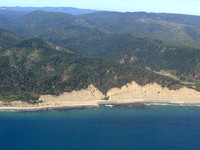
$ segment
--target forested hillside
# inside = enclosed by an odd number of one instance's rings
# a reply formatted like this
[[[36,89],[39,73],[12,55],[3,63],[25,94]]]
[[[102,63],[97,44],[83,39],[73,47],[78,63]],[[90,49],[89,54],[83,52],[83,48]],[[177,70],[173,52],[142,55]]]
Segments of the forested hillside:
[[[6,30],[2,29],[0,29],[0,50],[9,46],[17,42],[21,39],[20,37]]]
[[[174,75],[181,76],[189,76],[190,79],[199,80],[200,78],[200,70],[199,66],[200,60],[200,48],[190,45],[186,45],[182,43],[176,43],[159,40],[155,40],[146,38],[139,38],[129,35],[107,35],[105,36],[99,36],[98,38],[88,39],[73,42],[68,45],[71,49],[75,49],[79,52],[89,56],[97,56],[104,57],[110,59],[116,60],[121,63],[126,64],[130,64],[142,67],[147,67],[157,71],[162,70],[175,70]],[[77,43],[81,43],[78,45],[77,47]]]
[[[179,82],[174,80],[171,78],[159,75],[146,69],[140,69],[132,66],[128,66],[111,61],[100,58],[86,57],[80,55],[68,49],[60,47],[36,38],[34,39],[25,40],[13,46],[3,50],[0,53],[0,100],[31,100],[35,101],[43,94],[52,94],[57,95],[67,91],[77,90],[87,88],[91,84],[95,85],[99,90],[105,93],[113,87],[120,87],[134,80],[140,85],[144,85],[155,82],[163,86],[172,89],[178,89],[182,86]]]
[[[175,76],[177,79],[199,87],[200,71],[200,45],[196,42],[199,38],[199,17],[197,16],[170,14],[161,14],[140,12],[136,13],[99,12],[92,13],[76,16],[64,13],[39,11],[35,11],[24,15],[18,16],[18,19],[12,19],[5,15],[0,20],[0,25],[4,28],[8,29],[24,38],[41,38],[57,45],[65,47],[77,52],[82,55],[96,57],[96,56],[116,61],[118,63],[132,65],[142,68],[147,68],[153,71],[164,71]],[[12,41],[8,43],[12,46]],[[172,41],[162,40],[167,39]],[[132,33],[136,31],[138,33]],[[165,37],[171,37],[169,39]]]

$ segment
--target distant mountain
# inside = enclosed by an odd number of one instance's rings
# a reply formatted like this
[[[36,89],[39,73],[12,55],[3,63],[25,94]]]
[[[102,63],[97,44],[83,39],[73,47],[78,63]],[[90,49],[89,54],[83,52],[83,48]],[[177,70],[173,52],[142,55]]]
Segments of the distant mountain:
[[[175,14],[155,13],[151,13],[139,12],[131,13],[109,12],[96,12],[94,13],[81,15],[81,17],[90,23],[105,29],[111,32],[121,34],[125,34],[127,33],[132,34],[136,36],[143,37],[147,37],[161,39],[165,40],[180,41],[184,41],[191,42],[200,41],[200,16],[184,15]]]
[[[120,34],[125,34],[129,33],[139,37],[146,37],[166,40],[177,41],[192,42],[196,42],[200,41],[200,16],[184,15],[177,14],[157,13],[136,12],[132,13],[108,12],[104,12],[92,10],[79,9],[67,7],[9,7],[0,7],[0,28],[5,28],[12,31],[12,28],[6,27],[5,24],[8,24],[9,27],[11,21],[13,25],[13,20],[17,20],[26,15],[34,11],[40,10],[47,12],[59,12],[77,15],[83,19],[88,23],[113,33]],[[2,19],[2,15],[7,18]],[[8,20],[9,17],[9,22]]]
[[[52,42],[56,43],[56,40],[60,42],[56,44],[64,43],[68,40],[70,40],[74,38],[89,38],[98,35],[106,33],[107,31],[105,30],[90,24],[84,20],[78,17],[69,14],[63,13],[48,12],[40,11],[34,11],[22,17],[6,28],[24,37],[30,38],[31,37],[38,37],[43,38]]]
[[[0,100],[32,100],[34,101],[38,99],[40,95],[47,94],[52,94],[57,95],[67,91],[78,90],[86,88],[91,84],[95,85],[99,90],[105,93],[113,87],[120,87],[134,80],[140,85],[144,85],[148,83],[156,82],[164,87],[166,86],[171,89],[177,89],[182,86],[179,82],[167,77],[159,75],[145,69],[139,69],[135,67],[123,65],[118,63],[100,58],[84,57],[68,49],[57,46],[37,38],[33,39],[28,39],[1,51],[0,54]]]
[[[98,10],[83,9],[68,7],[0,7],[0,14],[7,15],[11,17],[11,18],[18,17],[25,15],[33,11],[42,10],[40,11],[55,12],[61,12],[70,14],[74,15],[78,15],[88,13],[96,12]]]
[[[1,28],[5,28],[6,29],[9,25],[13,23],[13,20],[7,16],[3,15],[0,13],[0,26]]]
[[[6,30],[2,29],[0,29],[0,50],[9,46],[19,41],[21,38],[14,34]]]

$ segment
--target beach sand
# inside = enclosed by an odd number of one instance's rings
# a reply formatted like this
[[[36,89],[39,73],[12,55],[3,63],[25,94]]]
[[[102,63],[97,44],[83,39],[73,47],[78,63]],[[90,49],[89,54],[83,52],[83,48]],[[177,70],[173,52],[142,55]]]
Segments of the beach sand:
[[[113,88],[108,91],[106,95],[102,94],[95,86],[91,85],[86,89],[83,89],[79,91],[66,92],[58,96],[48,95],[41,95],[39,99],[40,102],[36,104],[29,104],[25,102],[19,101],[6,102],[0,101],[0,110],[29,110],[50,109],[54,108],[73,107],[99,107],[100,104],[115,104],[138,103],[156,103],[160,104],[167,103],[179,104],[190,105],[200,105],[200,92],[185,87],[178,90],[170,90],[167,88],[163,88],[159,85],[155,83],[153,84],[148,84],[142,87],[133,81],[130,83],[120,88]]]

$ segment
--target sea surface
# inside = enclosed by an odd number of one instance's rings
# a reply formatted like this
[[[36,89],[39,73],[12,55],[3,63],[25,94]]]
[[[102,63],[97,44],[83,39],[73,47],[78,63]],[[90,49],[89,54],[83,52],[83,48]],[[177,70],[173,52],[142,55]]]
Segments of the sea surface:
[[[98,108],[65,109],[40,111],[34,112],[0,112],[0,150],[200,150],[200,107],[182,106],[161,106],[153,105],[135,104],[133,105],[114,106],[111,108],[103,105]]]

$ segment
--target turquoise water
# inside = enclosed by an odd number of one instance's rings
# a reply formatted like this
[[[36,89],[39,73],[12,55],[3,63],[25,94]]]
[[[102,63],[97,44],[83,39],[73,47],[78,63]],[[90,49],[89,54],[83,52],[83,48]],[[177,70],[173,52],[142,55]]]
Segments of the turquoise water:
[[[0,150],[130,150],[200,150],[200,107],[163,106],[148,106],[140,104],[136,105],[124,106],[117,106],[110,108],[103,106],[97,109],[94,108],[82,109],[51,110],[38,112],[0,112]]]

